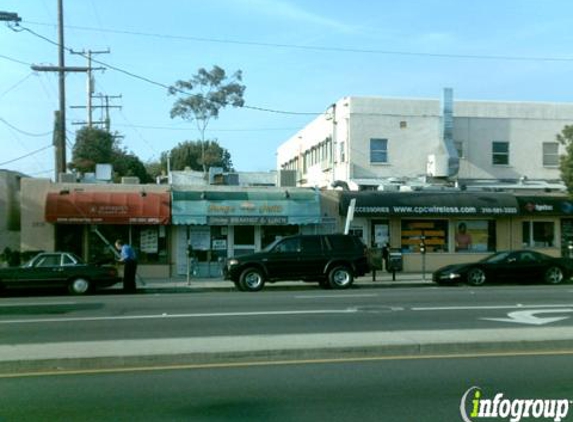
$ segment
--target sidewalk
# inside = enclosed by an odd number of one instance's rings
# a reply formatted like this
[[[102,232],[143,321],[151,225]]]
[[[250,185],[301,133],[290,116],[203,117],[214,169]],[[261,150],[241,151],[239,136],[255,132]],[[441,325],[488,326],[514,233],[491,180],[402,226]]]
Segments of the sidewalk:
[[[221,278],[190,278],[189,283],[185,277],[174,277],[166,279],[158,278],[148,278],[138,277],[137,285],[137,289],[143,292],[166,291],[195,291],[199,290],[210,291],[237,291],[232,281]],[[372,274],[357,278],[351,288],[386,287],[406,287],[429,286],[434,285],[431,280],[431,274],[427,273],[425,277],[420,273],[397,273],[394,281],[391,274],[384,272],[377,272],[374,282]],[[319,284],[314,282],[294,281],[283,281],[274,283],[267,282],[263,290],[276,289],[320,289]],[[119,283],[111,289],[121,289],[123,285]]]

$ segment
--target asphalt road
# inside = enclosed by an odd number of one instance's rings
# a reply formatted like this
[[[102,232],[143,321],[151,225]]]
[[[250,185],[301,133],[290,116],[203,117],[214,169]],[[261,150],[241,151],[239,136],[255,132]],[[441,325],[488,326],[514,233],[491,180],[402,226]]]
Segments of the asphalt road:
[[[53,422],[84,421],[235,421],[363,421],[400,421],[450,422],[463,420],[460,409],[462,401],[465,414],[470,414],[477,386],[483,399],[493,400],[497,394],[502,393],[501,400],[540,399],[559,400],[562,420],[573,420],[573,386],[572,379],[573,355],[388,359],[361,361],[317,362],[301,362],[285,364],[239,365],[104,373],[100,372],[19,377],[0,377],[0,422],[49,421]],[[472,418],[468,420],[510,420],[506,418]],[[524,418],[520,420],[558,420],[552,417],[538,419]],[[468,397],[462,400],[467,391]]]
[[[179,294],[99,295],[83,297],[11,297],[0,300],[0,345],[81,341],[205,337],[222,336],[370,332],[416,330],[455,330],[502,328],[573,327],[573,285],[557,286],[499,286],[475,288],[463,287],[365,288],[342,291],[327,291],[316,289],[277,291],[265,291],[254,295],[232,291],[183,293]]]

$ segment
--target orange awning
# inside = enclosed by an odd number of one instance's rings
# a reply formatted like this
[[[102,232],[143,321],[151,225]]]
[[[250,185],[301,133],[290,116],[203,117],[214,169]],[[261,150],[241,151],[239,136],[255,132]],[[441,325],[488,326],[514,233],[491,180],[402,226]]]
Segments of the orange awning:
[[[165,225],[170,223],[170,193],[116,192],[92,192],[62,191],[58,193],[48,193],[46,205],[45,217],[47,222],[56,223],[79,224],[83,223],[92,224],[156,224]]]

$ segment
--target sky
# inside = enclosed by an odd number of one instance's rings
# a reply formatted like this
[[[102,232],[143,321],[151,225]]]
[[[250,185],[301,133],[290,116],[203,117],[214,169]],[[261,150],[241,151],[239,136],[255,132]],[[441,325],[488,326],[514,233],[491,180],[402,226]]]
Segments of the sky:
[[[441,99],[443,87],[453,88],[454,99],[547,102],[573,102],[573,33],[571,29],[573,2],[566,0],[482,0],[473,2],[457,0],[367,0],[350,2],[346,0],[164,0],[160,2],[128,0],[63,0],[65,47],[76,51],[109,51],[93,55],[93,66],[107,69],[94,71],[96,96],[110,96],[110,104],[121,108],[110,108],[111,130],[121,134],[121,145],[145,162],[158,161],[160,154],[185,141],[196,141],[201,137],[194,123],[169,117],[175,99],[165,88],[179,80],[189,80],[201,68],[223,67],[229,75],[240,69],[243,75],[245,107],[223,109],[218,119],[210,122],[205,135],[229,151],[236,171],[270,171],[276,169],[276,149],[340,98],[347,96]],[[17,13],[22,20],[18,27],[0,21],[0,169],[16,170],[34,177],[54,177],[54,152],[52,142],[54,111],[58,109],[58,73],[32,71],[31,65],[58,65],[57,32],[57,0],[0,0],[0,11]],[[68,162],[77,131],[86,119],[86,73],[67,73],[66,84]],[[65,53],[66,66],[87,66],[87,60],[82,55]],[[102,108],[94,109],[94,120],[100,120]]]

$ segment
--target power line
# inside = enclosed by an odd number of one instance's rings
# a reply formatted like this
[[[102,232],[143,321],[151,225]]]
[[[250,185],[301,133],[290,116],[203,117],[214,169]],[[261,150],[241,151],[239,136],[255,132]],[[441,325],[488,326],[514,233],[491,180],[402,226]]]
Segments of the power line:
[[[27,154],[11,160],[4,162],[0,163],[0,166],[6,165],[23,159],[36,154],[43,151],[53,147],[53,145],[49,145],[31,152]]]
[[[108,68],[124,74],[128,76],[165,89],[168,90],[172,88],[175,91],[185,95],[192,95],[192,94],[178,88],[169,86],[169,85],[159,82],[109,64],[100,60],[94,59],[92,57],[92,61]],[[298,112],[279,110],[254,106],[243,105],[242,108],[278,114],[297,115],[319,115],[325,112]],[[26,27],[20,26],[20,31],[26,31],[54,45],[59,46],[58,43]],[[64,49],[70,53],[73,51],[69,47],[63,46]],[[86,54],[79,53],[79,55],[87,58]]]
[[[19,81],[10,87],[5,91],[1,93],[0,94],[0,98],[1,98],[20,85],[33,75],[34,75],[34,72],[32,72],[30,73]]]
[[[40,133],[33,133],[27,132],[18,128],[10,123],[4,119],[0,117],[0,122],[4,123],[7,126],[19,133],[27,136],[36,137],[41,137],[46,136],[52,134],[52,132]]]
[[[31,64],[11,57],[0,54],[0,58],[16,63],[24,65],[30,68]]]
[[[529,56],[489,55],[456,54],[452,53],[432,53],[412,51],[389,50],[375,49],[365,49],[349,47],[316,46],[282,43],[271,43],[256,41],[249,41],[203,37],[185,36],[134,31],[109,29],[80,26],[65,26],[68,28],[78,30],[141,36],[168,39],[172,39],[211,43],[239,45],[253,46],[269,48],[284,48],[313,51],[366,54],[395,55],[398,56],[414,56],[434,58],[488,60],[519,61],[538,61],[573,62],[573,57]],[[49,26],[54,25],[44,23],[29,21],[25,21],[31,24]]]

